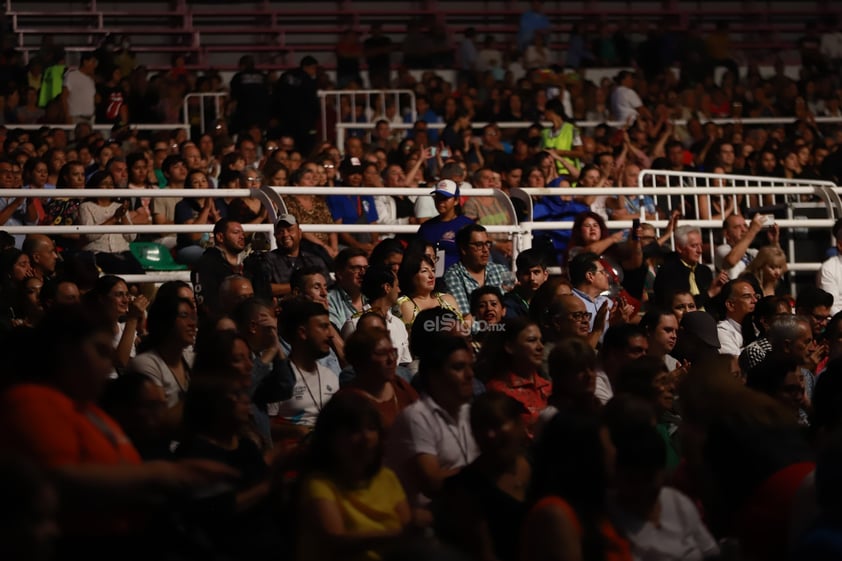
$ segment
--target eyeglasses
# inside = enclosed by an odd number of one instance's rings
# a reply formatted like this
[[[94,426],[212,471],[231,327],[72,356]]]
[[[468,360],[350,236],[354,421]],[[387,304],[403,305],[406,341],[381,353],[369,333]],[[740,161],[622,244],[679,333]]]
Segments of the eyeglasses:
[[[586,321],[584,320],[590,321],[591,317],[592,317],[592,313],[587,311],[583,312],[579,311],[581,312],[576,312],[568,313],[568,317],[576,321]]]
[[[469,242],[467,245],[479,250],[481,250],[484,248],[490,250],[493,246],[493,242],[491,241],[488,241],[484,242]]]

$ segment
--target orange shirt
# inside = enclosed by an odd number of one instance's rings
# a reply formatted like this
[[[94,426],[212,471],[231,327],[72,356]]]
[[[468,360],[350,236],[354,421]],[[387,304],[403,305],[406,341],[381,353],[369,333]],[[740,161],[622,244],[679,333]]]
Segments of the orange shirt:
[[[527,412],[523,416],[528,432],[532,436],[532,430],[540,412],[548,406],[548,399],[552,393],[552,382],[534,373],[531,380],[514,374],[510,372],[505,377],[488,381],[487,390],[506,394],[522,404]]]
[[[111,465],[142,463],[140,456],[117,423],[95,405],[76,403],[57,389],[44,385],[20,384],[0,394],[0,451],[14,453],[26,457],[47,468],[86,464]],[[65,512],[66,518],[61,522],[66,535],[96,535],[128,532],[138,521],[126,512]]]
[[[618,533],[614,526],[606,518],[600,525],[600,531],[604,540],[604,561],[632,561],[631,545],[627,539]],[[552,506],[560,507],[571,521],[580,537],[582,533],[581,524],[576,513],[567,501],[557,496],[549,496],[542,499],[530,510],[524,527],[529,528],[530,518],[542,509]],[[530,556],[527,544],[523,558],[527,560]]]

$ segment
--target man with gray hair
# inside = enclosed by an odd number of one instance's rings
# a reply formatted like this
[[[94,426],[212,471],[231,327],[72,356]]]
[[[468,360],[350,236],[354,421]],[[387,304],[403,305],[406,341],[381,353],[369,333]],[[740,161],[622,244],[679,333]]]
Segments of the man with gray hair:
[[[686,225],[678,227],[675,231],[676,251],[667,256],[664,263],[657,273],[654,285],[654,293],[660,297],[665,297],[677,291],[688,291],[693,295],[698,307],[702,306],[721,291],[722,287],[728,280],[728,275],[724,272],[718,275],[715,280],[711,270],[708,266],[702,263],[702,235],[700,229],[696,227]]]

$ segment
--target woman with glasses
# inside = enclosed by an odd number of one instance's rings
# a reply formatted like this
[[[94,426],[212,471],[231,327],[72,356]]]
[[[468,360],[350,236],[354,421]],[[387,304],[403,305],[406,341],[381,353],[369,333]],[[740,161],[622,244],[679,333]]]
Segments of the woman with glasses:
[[[433,257],[425,253],[412,252],[404,255],[398,274],[398,282],[403,293],[397,301],[400,313],[407,330],[410,330],[419,312],[438,307],[453,311],[461,321],[462,315],[453,296],[436,290],[435,262]]]
[[[486,341],[477,359],[476,369],[480,379],[486,383],[487,390],[501,392],[517,400],[523,407],[522,419],[530,438],[534,433],[534,428],[540,413],[547,407],[549,398],[552,393],[552,383],[542,376],[541,369],[544,356],[544,348],[541,332],[537,324],[525,318],[515,318],[503,322],[501,331],[494,333]]]
[[[379,413],[384,429],[389,429],[400,411],[418,399],[418,393],[401,377],[396,375],[398,364],[398,349],[394,347],[388,331],[377,327],[356,330],[345,342],[346,358],[354,369],[355,377],[341,390],[355,392],[370,400]]]

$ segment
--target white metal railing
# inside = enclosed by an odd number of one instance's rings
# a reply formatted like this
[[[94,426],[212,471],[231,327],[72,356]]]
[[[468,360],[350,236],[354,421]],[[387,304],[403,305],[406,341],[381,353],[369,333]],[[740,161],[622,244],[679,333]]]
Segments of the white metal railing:
[[[789,197],[824,195],[822,204],[812,204],[823,217],[801,218],[791,213],[775,221],[783,229],[820,230],[828,234],[828,248],[832,245],[829,231],[842,207],[838,201],[842,189],[825,182],[703,174],[644,171],[639,175],[639,182],[651,181],[650,176],[657,173],[662,177],[676,176],[707,181],[737,179],[746,182],[753,182],[755,186],[622,187],[600,188],[522,188],[523,194],[530,197],[578,197],[594,195],[639,197],[643,196],[660,197],[670,196],[691,197],[748,197],[754,195],[771,195]],[[280,201],[279,212],[285,211],[280,197],[299,194],[322,195],[375,195],[430,196],[431,188],[333,187],[299,187],[277,186],[259,190],[229,189],[222,191],[215,189],[156,189],[140,190],[118,189],[81,190],[73,189],[37,190],[0,189],[0,197],[18,198],[89,197],[221,197],[258,197],[270,211],[270,223],[258,225],[243,225],[246,231],[267,233],[272,244],[274,240],[272,224],[275,220],[274,206]],[[109,233],[167,233],[210,232],[213,225],[173,225],[49,226],[0,226],[11,234]],[[515,253],[531,247],[533,232],[572,229],[573,221],[533,221],[531,216],[518,224],[487,226],[489,233],[507,234],[513,239]],[[304,232],[393,233],[415,233],[418,225],[399,225],[377,224],[332,224],[301,224]],[[714,232],[721,231],[722,219],[681,219],[680,224],[695,226],[704,229],[712,242]],[[790,271],[816,271],[821,263],[799,260],[794,244],[787,248]],[[487,196],[500,196],[501,192],[495,189],[466,189],[461,194],[466,197]],[[608,220],[608,229],[627,229],[633,225],[630,220]],[[648,221],[657,228],[665,228],[668,222],[664,217]],[[790,186],[769,186],[770,182],[785,182],[797,184]],[[787,208],[800,203],[787,203]]]
[[[214,120],[225,118],[225,101],[229,96],[228,92],[199,92],[186,94],[183,101],[183,112],[184,126],[189,130],[194,124],[191,118],[191,107],[198,106],[199,112],[198,116],[200,133],[204,135],[208,123],[205,105],[206,100],[213,99]],[[198,103],[190,103],[197,99]]]

